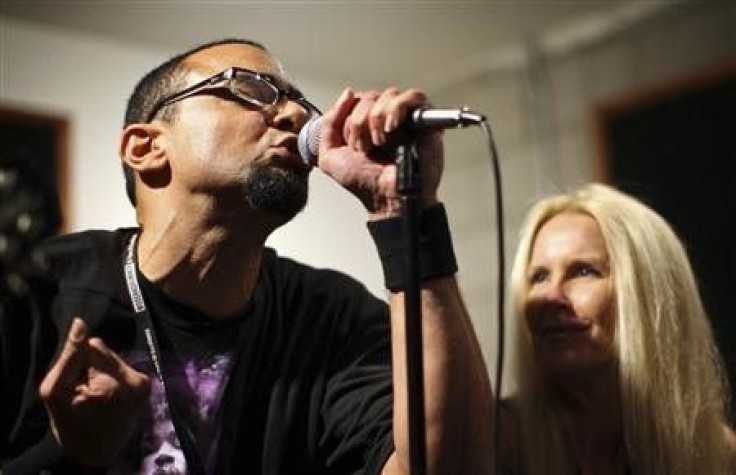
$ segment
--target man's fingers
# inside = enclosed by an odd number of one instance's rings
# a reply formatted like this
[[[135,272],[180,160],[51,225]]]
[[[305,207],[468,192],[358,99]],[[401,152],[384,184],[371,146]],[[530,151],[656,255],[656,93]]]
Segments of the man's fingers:
[[[45,377],[40,386],[39,392],[43,400],[47,400],[74,387],[86,365],[88,354],[87,346],[88,332],[86,325],[81,318],[75,317],[72,321],[66,340],[58,358]]]
[[[90,366],[94,369],[107,373],[125,387],[135,390],[145,390],[146,392],[149,385],[149,378],[144,374],[136,370],[130,366],[118,355],[107,346],[101,338],[91,338],[89,342],[90,350]]]
[[[406,119],[410,112],[416,109],[429,106],[426,95],[422,92],[416,89],[410,89],[403,91],[389,89],[384,94],[385,101],[380,104],[385,109],[386,119],[383,130],[387,133],[394,132]]]
[[[377,91],[367,91],[354,94],[359,100],[354,106],[346,120],[343,129],[343,134],[347,144],[356,151],[363,153],[367,153],[371,151],[374,145],[369,125],[370,115],[380,95]]]
[[[326,149],[342,146],[346,143],[344,136],[343,129],[344,123],[358,99],[350,88],[346,88],[336,102],[334,107],[324,116],[322,124],[322,135],[321,146],[323,149],[320,154]]]
[[[399,90],[392,87],[383,91],[377,99],[370,112],[369,119],[370,132],[372,138],[373,144],[379,146],[385,144],[387,139],[387,132],[391,132],[396,127],[389,127],[389,111],[387,106],[394,97],[399,94]]]

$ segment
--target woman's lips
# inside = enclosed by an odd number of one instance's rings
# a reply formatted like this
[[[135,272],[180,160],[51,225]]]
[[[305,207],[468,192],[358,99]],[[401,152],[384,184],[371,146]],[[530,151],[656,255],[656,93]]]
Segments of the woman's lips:
[[[573,322],[568,322],[551,324],[543,327],[540,335],[542,338],[551,337],[557,337],[576,336],[585,333],[590,328],[588,323],[581,321],[575,321]]]

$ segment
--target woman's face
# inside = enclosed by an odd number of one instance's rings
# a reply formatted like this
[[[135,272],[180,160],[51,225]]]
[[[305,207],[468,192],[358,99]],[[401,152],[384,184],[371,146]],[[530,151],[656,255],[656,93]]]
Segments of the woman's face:
[[[525,317],[533,342],[536,360],[543,371],[552,376],[578,373],[601,367],[611,362],[614,354],[615,308],[607,249],[597,221],[588,214],[566,212],[554,216],[540,228],[533,244],[531,257],[526,274],[529,289],[525,301]]]

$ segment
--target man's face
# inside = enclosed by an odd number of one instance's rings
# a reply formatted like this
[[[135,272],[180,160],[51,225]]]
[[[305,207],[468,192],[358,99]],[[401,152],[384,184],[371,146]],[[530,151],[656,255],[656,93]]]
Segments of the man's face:
[[[175,119],[170,126],[170,159],[172,180],[186,196],[214,197],[216,205],[229,213],[243,205],[249,209],[266,213],[281,223],[288,221],[306,205],[308,176],[311,169],[298,154],[296,145],[297,133],[308,118],[301,106],[283,98],[278,104],[261,109],[245,103],[231,95],[226,88],[208,90],[180,101]],[[288,83],[279,64],[267,53],[255,47],[239,44],[226,44],[203,50],[189,57],[184,63],[190,71],[188,84],[193,84],[234,66],[276,76],[284,85]]]

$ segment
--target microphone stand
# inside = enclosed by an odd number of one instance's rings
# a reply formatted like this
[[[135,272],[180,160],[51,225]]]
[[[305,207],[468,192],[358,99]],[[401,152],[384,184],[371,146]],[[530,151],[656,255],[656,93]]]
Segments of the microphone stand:
[[[424,399],[423,352],[421,295],[418,251],[420,199],[421,195],[421,180],[419,158],[416,146],[415,134],[413,132],[397,150],[397,191],[400,196],[404,245],[405,287],[405,327],[407,378],[410,475],[426,475],[426,466],[425,403]]]

